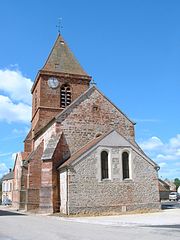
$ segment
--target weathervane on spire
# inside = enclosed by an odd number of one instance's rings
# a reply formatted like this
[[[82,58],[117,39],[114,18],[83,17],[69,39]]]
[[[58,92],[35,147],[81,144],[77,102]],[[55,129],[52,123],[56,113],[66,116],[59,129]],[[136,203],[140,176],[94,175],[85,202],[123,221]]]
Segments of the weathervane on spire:
[[[96,85],[96,81],[95,83],[94,79],[92,79],[91,84],[92,86]]]
[[[62,23],[62,18],[58,18],[58,24],[56,26],[58,30],[59,35],[61,35],[61,29],[63,28]]]

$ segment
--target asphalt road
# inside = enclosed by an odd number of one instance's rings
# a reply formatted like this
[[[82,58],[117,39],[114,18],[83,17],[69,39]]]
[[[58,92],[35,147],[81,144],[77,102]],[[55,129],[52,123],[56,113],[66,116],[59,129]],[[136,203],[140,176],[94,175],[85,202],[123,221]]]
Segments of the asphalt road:
[[[137,240],[141,239],[146,240],[180,240],[180,209],[174,209],[166,210],[160,213],[127,215],[103,217],[81,218],[62,218],[53,216],[35,215],[28,215],[8,210],[10,208],[0,208],[0,240],[30,240],[34,239],[39,240],[101,240]]]

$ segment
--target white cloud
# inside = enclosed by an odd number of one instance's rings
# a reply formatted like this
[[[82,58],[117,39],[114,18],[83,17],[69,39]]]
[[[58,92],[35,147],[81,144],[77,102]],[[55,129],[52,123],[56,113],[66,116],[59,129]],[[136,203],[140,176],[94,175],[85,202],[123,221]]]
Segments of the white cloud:
[[[176,154],[172,155],[170,155],[166,154],[168,155],[160,154],[158,154],[156,158],[158,160],[168,160],[166,161],[171,160],[176,160],[180,157],[176,156]]]
[[[180,162],[176,162],[175,165],[176,166],[180,167]]]
[[[4,92],[5,94],[9,96],[11,100],[18,102],[20,101],[27,104],[31,104],[31,95],[30,90],[32,86],[33,82],[28,78],[24,77],[20,71],[18,70],[12,70],[7,69],[3,70],[0,70],[0,90]]]
[[[30,122],[31,114],[31,95],[30,91],[33,83],[29,78],[24,77],[20,71],[18,70],[14,70],[6,69],[4,70],[0,69],[0,121],[7,121],[8,123],[15,122],[19,122],[28,123]]]
[[[4,120],[10,123],[13,122],[22,122],[27,123],[30,121],[31,113],[31,108],[30,106],[26,104],[21,102],[16,104],[11,101],[11,99],[6,96],[0,95],[0,120]]]
[[[17,153],[13,153],[11,156],[11,157],[13,161],[14,162],[16,158]]]
[[[20,136],[28,133],[30,129],[29,127],[26,127],[22,129],[21,127],[21,129],[15,128],[12,130],[12,133],[15,135]]]
[[[167,166],[167,163],[163,162],[161,163],[159,163],[160,168],[163,168]]]
[[[8,156],[12,154],[13,153],[9,152],[7,153],[0,153],[0,157],[3,157]]]
[[[176,137],[171,138],[169,142],[169,145],[173,148],[179,148],[179,152],[180,150],[180,134],[177,134]]]
[[[169,139],[168,142],[164,143],[162,142],[160,138],[156,137],[152,137],[140,143],[139,144],[143,150],[147,152],[151,155],[156,156],[156,159],[159,160],[176,160],[180,159],[180,134],[178,134],[174,137]]]
[[[8,172],[8,168],[5,163],[0,163],[0,178],[6,173]]]
[[[180,176],[180,167],[179,169],[180,163],[180,134],[178,134],[174,137],[170,138],[167,142],[163,142],[160,138],[156,137],[153,137],[148,139],[144,141],[139,144],[143,150],[147,153],[147,155],[151,158],[161,167],[160,172],[159,174],[165,177],[167,177],[173,179]]]
[[[155,123],[160,121],[157,119],[149,119],[151,118],[147,119],[136,119],[135,117],[134,121],[137,122],[147,123],[145,122],[149,123],[150,122],[151,123]]]
[[[163,146],[163,144],[161,140],[157,137],[154,136],[148,139],[149,140],[144,141],[141,143],[140,144],[141,148],[144,150],[151,150],[159,148],[162,146]]]

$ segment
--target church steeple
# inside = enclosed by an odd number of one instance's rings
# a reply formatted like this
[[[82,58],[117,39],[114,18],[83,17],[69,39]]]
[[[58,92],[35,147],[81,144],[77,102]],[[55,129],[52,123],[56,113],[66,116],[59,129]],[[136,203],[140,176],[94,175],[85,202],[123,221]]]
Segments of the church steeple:
[[[39,71],[31,91],[33,96],[32,103],[32,124],[33,136],[43,127],[73,101],[89,88],[91,78],[83,69],[80,65],[60,34],[59,33],[56,41],[43,68]]]
[[[69,48],[60,34],[59,33],[56,41],[53,47],[45,64],[43,68],[41,69],[43,70],[61,73],[67,73],[81,75],[88,76],[87,74],[80,65],[79,63]]]

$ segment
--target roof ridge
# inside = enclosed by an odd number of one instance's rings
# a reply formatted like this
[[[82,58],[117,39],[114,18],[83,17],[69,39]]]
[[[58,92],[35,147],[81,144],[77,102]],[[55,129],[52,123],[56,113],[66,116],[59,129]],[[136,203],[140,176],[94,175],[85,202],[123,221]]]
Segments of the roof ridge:
[[[98,143],[104,139],[109,135],[114,132],[118,134],[120,136],[127,142],[130,144],[131,148],[132,148],[138,153],[145,159],[155,167],[159,167],[156,163],[147,156],[144,152],[137,148],[139,147],[137,146],[124,137],[117,129],[112,129],[107,132],[99,137],[98,138],[95,142],[96,138],[93,139],[89,142],[80,148],[80,149],[73,153],[71,157],[65,162],[58,167],[58,169],[60,169],[66,167],[67,167],[73,162],[88,152],[91,148],[95,147]],[[88,145],[90,146],[81,153],[82,149],[88,146]],[[92,145],[90,144],[93,143]]]
[[[72,154],[72,157],[75,153],[76,154],[83,148],[91,143],[95,140],[97,139],[97,142],[93,144],[96,144],[111,133],[112,132],[117,130],[114,129],[112,129],[107,132],[99,136],[94,138],[80,148]]]
[[[87,76],[89,76],[84,70],[77,59],[76,58],[73,53],[64,40],[62,36],[63,35],[58,34],[57,38],[52,48],[44,65],[42,69],[43,70],[48,70],[54,72],[69,73],[73,74],[77,74]]]
[[[103,134],[98,137],[94,138],[84,145],[71,155],[69,159],[67,159],[67,161],[60,165],[58,168],[59,169],[64,165],[68,166],[69,165],[68,162],[69,160],[73,159],[74,156],[77,155],[74,159],[73,161],[77,159],[78,157],[79,159],[79,155],[76,154],[81,153],[82,149],[89,145],[91,145],[81,154],[85,154],[89,149],[93,147],[100,142],[100,141],[113,132],[117,132],[116,129],[112,129],[107,132]]]
[[[40,136],[38,135],[41,134],[42,130],[46,128],[47,126],[47,125],[52,124],[55,122],[61,123],[64,119],[64,114],[70,114],[72,109],[76,106],[80,104],[84,99],[84,97],[89,95],[95,90],[96,90],[104,97],[120,112],[133,124],[136,124],[128,118],[120,109],[105,96],[97,87],[98,86],[93,85],[91,86],[77,98],[68,106],[61,112],[56,115],[46,126],[38,132],[37,132],[36,136]]]

